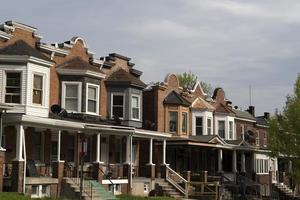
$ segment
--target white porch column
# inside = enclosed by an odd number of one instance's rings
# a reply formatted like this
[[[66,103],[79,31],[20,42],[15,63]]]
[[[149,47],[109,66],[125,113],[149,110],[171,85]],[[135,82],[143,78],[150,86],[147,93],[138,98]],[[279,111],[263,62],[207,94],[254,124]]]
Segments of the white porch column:
[[[23,125],[18,125],[17,127],[16,125],[17,133],[16,150],[16,156],[15,160],[17,161],[21,161],[25,160],[23,158],[23,145],[24,129]]]
[[[152,160],[153,162],[152,156],[153,158],[153,151],[152,153],[153,149],[153,138],[150,138],[149,145],[149,163],[147,164],[153,164],[153,163]]]
[[[222,164],[222,160],[223,158],[222,153],[222,149],[218,149],[218,172],[222,172],[223,171]]]
[[[101,142],[101,134],[99,133],[97,133],[97,139],[96,154],[96,162],[99,163],[100,161],[100,156]]]
[[[162,160],[162,164],[166,164],[166,139],[164,139],[163,142],[163,148],[162,146],[163,150],[163,155]]]
[[[236,173],[237,171],[237,161],[236,154],[236,150],[233,150],[232,155],[232,172]]]
[[[57,150],[57,161],[60,161],[61,147],[61,130],[59,130],[58,133]]]
[[[126,159],[125,163],[130,164],[131,162],[131,147],[132,143],[131,142],[131,137],[133,136],[127,136],[126,141]]]
[[[243,152],[241,152],[241,172],[246,172],[245,165],[245,153]]]

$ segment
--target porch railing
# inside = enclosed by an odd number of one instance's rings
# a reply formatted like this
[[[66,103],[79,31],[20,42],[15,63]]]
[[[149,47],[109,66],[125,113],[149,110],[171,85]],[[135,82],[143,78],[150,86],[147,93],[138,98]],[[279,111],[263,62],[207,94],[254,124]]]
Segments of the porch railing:
[[[188,181],[185,179],[183,177],[173,170],[167,165],[166,168],[166,180],[172,185],[179,191],[187,197],[188,197]]]
[[[188,183],[189,187],[188,195],[193,198],[206,197],[212,197],[217,200],[219,197],[219,189],[220,185],[219,182],[190,182]]]

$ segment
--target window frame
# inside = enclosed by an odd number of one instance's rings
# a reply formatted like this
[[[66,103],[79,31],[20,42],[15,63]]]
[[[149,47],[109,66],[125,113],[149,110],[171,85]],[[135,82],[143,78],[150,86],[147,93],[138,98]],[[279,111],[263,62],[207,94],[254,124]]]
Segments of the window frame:
[[[43,106],[45,102],[45,74],[41,73],[34,72],[32,75],[32,99],[31,103],[34,105],[41,106]],[[38,90],[34,88],[34,78],[35,76],[39,76],[42,77],[42,87],[41,91],[42,89],[41,100],[41,104],[37,103],[34,103],[33,100],[34,90]]]
[[[100,97],[99,99],[100,90],[100,86],[96,84],[88,83],[86,83],[86,104],[85,108],[86,106],[85,112],[89,114],[98,115],[99,115],[99,103]],[[96,90],[96,112],[90,112],[88,109],[88,104],[89,98],[88,93],[89,87],[97,89]],[[94,102],[94,99],[93,100]]]
[[[111,99],[110,112],[111,110],[110,114],[110,118],[113,119],[113,100],[114,96],[123,96],[123,106],[122,104],[123,110],[122,108],[123,112],[123,117],[119,117],[119,119],[123,120],[125,116],[125,94],[120,92],[114,92],[112,93],[111,94]]]
[[[181,123],[181,132],[186,133],[188,132],[188,118],[187,120],[188,116],[188,113],[186,112],[181,112],[181,120],[182,118]],[[185,130],[183,130],[183,124],[184,120],[183,122],[183,117],[185,114]]]
[[[4,84],[3,97],[3,102],[7,103],[8,104],[14,105],[18,105],[22,104],[22,87],[23,75],[23,71],[19,70],[11,71],[13,70],[5,70],[4,72],[5,76],[4,74],[3,84],[4,82],[3,86]],[[16,73],[20,74],[20,103],[12,103],[6,102],[6,96],[7,92],[6,94],[7,80],[7,73]]]
[[[226,120],[217,120],[217,124],[218,130],[217,129],[218,137],[219,135],[222,139],[226,139]],[[224,137],[221,137],[219,133],[220,129],[219,123],[222,122],[224,123],[224,130],[223,128],[224,133]]]
[[[80,113],[82,110],[81,111],[82,101],[81,103],[82,97],[82,82],[74,81],[62,81],[62,93],[61,104],[63,108],[70,112],[76,113]],[[66,94],[66,86],[69,85],[77,85],[78,87],[77,86],[78,94],[77,93],[78,100],[77,107],[77,111],[69,110],[66,109],[66,100],[65,102]]]
[[[212,126],[213,128],[212,124],[212,120],[213,121],[211,117],[207,117],[206,121],[207,127],[206,126],[207,131],[207,135],[213,135],[212,132]],[[208,122],[210,119],[210,126],[208,126]]]
[[[203,131],[204,127],[204,117],[202,116],[195,116],[195,133],[196,137],[198,135],[204,135],[204,129]],[[202,120],[202,125],[201,126],[197,126],[197,118],[201,118],[202,119],[201,122]],[[202,131],[201,134],[197,134],[197,127],[201,128],[199,127],[201,127]]]
[[[178,122],[179,118],[178,115],[179,111],[177,110],[169,110],[168,113],[168,125],[167,123],[168,127],[168,132],[171,133],[177,133],[178,131]],[[170,113],[172,112],[177,114],[176,117],[177,115],[176,120],[176,130],[174,131],[170,131]]]
[[[234,122],[233,121],[229,121],[228,124],[228,139],[233,140],[234,138]]]
[[[131,105],[131,120],[140,121],[141,119],[141,99],[140,95],[134,94],[132,94],[131,97],[131,103],[130,101]],[[133,97],[137,97],[138,99],[138,107],[133,107],[132,101]],[[138,118],[134,118],[133,115],[133,108],[138,108]]]

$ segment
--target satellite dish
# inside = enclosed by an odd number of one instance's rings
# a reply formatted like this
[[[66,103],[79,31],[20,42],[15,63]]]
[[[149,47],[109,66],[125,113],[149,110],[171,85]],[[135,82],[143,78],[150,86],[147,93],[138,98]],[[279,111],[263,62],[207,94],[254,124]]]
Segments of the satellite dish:
[[[53,105],[51,107],[52,114],[53,113],[58,115],[62,110],[61,106],[57,104]]]

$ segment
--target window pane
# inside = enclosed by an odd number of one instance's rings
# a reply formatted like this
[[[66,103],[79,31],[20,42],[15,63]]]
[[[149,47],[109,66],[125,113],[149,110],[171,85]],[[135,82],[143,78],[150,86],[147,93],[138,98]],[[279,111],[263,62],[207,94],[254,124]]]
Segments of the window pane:
[[[209,117],[207,120],[207,134],[210,135],[211,135],[211,120]]]
[[[34,89],[42,89],[43,77],[38,75],[34,75]]]
[[[36,90],[34,90],[33,93],[33,103],[38,104],[42,104],[42,91]]]
[[[76,97],[77,99],[78,95],[78,85],[68,84],[70,85],[66,85],[66,97]]]
[[[196,135],[203,135],[203,118],[201,117],[196,117]]]
[[[218,121],[218,133],[221,138],[225,138],[225,121]]]
[[[6,75],[6,84],[5,93],[6,91],[5,98],[5,102],[8,103],[20,103],[21,101],[21,93],[20,95],[21,89],[20,83],[21,79],[21,73],[13,73],[7,72]]]
[[[187,132],[187,113],[182,113],[182,132]]]
[[[169,112],[169,131],[172,132],[176,132],[177,130],[177,129],[178,113],[173,111]]]
[[[96,113],[96,101],[90,100],[88,100],[88,112],[91,112]]]
[[[123,95],[113,95],[113,105],[122,105],[123,107]]]
[[[96,93],[96,88],[92,87],[88,87],[88,97],[89,99],[96,100],[97,99],[96,95],[97,91]]]
[[[123,117],[123,107],[115,107],[114,105],[113,110],[113,116],[115,116],[121,118]]]
[[[132,98],[132,107],[139,107],[139,100],[138,102],[139,98],[134,96]]]
[[[76,99],[65,99],[65,109],[67,110],[74,111],[78,111],[78,100]]]
[[[132,118],[137,119],[139,119],[139,109],[137,108],[132,108]]]

